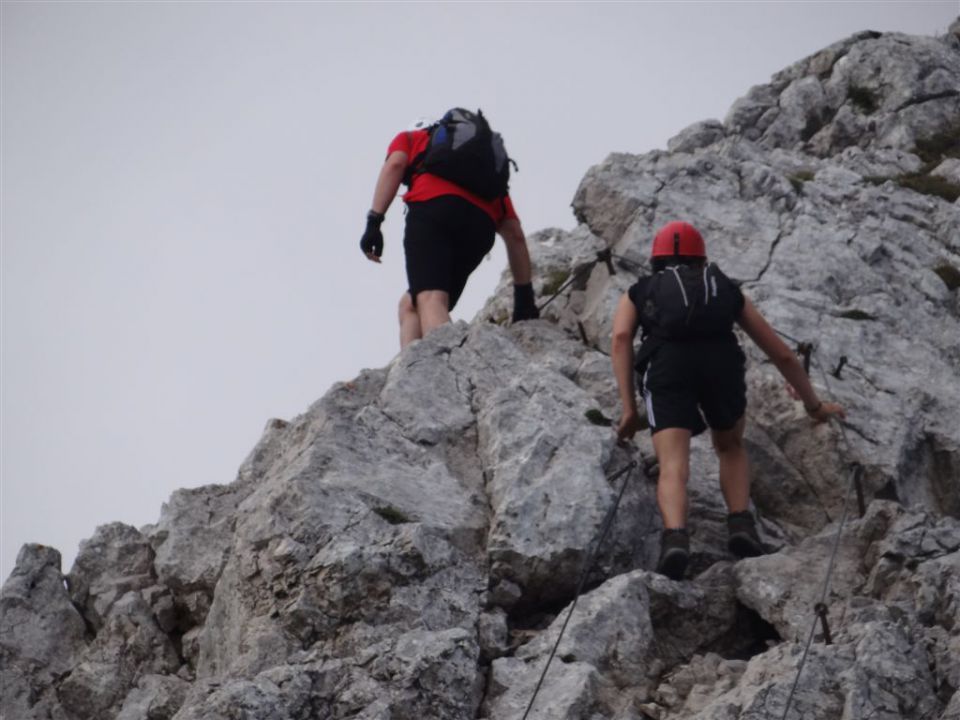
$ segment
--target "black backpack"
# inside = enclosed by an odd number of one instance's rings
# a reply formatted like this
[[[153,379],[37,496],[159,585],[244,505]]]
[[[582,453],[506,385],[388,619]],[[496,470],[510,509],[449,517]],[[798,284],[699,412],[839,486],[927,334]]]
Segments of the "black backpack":
[[[454,108],[446,113],[440,121],[429,129],[430,139],[426,150],[412,163],[413,171],[409,177],[408,182],[418,173],[427,172],[451,181],[462,188],[487,200],[495,200],[507,195],[511,160],[507,155],[501,134],[493,132],[480,109],[476,113],[460,108]]]
[[[641,373],[657,348],[666,341],[676,341],[732,337],[732,328],[743,307],[742,295],[738,287],[713,262],[705,266],[685,265],[670,266],[652,276],[647,283],[638,306],[639,319],[643,332],[643,342],[636,358],[635,367]]]
[[[677,340],[719,338],[729,334],[742,307],[741,295],[738,288],[713,262],[705,266],[683,265],[671,266],[655,274],[648,282],[642,305],[639,309],[641,323],[646,333],[664,339]]]

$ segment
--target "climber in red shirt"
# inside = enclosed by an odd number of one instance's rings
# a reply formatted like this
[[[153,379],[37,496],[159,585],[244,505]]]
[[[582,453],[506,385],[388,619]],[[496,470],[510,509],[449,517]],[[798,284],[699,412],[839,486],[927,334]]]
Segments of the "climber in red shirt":
[[[414,129],[399,133],[389,145],[387,157],[378,177],[365,231],[360,244],[365,256],[373,262],[381,262],[383,241],[380,225],[402,182],[410,186],[403,198],[407,208],[404,242],[408,288],[399,301],[399,315],[401,348],[450,320],[450,311],[455,307],[469,276],[493,247],[495,234],[500,234],[506,245],[508,261],[515,282],[513,322],[539,317],[531,282],[531,264],[524,233],[509,195],[486,198],[432,172],[425,171],[421,166],[431,141],[431,130],[445,125],[421,121]],[[444,123],[456,112],[475,117],[467,111],[453,110],[444,117]]]

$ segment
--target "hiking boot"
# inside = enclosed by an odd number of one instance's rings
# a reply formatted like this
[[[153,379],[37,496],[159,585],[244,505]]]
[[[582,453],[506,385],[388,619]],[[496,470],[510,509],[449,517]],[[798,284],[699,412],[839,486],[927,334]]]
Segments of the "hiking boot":
[[[728,547],[731,553],[740,558],[760,556],[764,554],[765,550],[758,536],[752,514],[748,511],[735,512],[727,515],[728,537]]]
[[[682,580],[686,571],[689,559],[689,537],[686,528],[678,529],[664,529],[661,538],[661,550],[657,568],[657,572],[673,580]]]

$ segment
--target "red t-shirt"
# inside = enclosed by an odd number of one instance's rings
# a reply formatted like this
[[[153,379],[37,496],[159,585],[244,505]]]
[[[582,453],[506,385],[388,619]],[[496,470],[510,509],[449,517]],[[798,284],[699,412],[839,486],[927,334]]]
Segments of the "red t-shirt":
[[[443,178],[427,173],[417,173],[413,178],[410,189],[402,198],[406,203],[425,201],[442,195],[455,195],[464,198],[486,212],[497,226],[505,218],[518,219],[510,197],[506,196],[502,202],[498,199],[492,201],[484,199]],[[388,155],[399,150],[407,155],[407,167],[409,168],[418,155],[426,150],[429,139],[429,133],[426,129],[399,133],[389,145]]]

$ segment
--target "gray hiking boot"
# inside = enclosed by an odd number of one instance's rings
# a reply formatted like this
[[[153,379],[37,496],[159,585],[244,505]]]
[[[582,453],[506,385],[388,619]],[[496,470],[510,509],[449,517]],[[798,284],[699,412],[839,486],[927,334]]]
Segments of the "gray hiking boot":
[[[689,537],[686,528],[666,529],[662,531],[660,556],[657,566],[657,572],[673,580],[682,580],[686,571],[689,560]]]
[[[728,537],[728,549],[739,558],[754,557],[765,554],[766,551],[758,537],[753,516],[748,510],[727,515]]]

